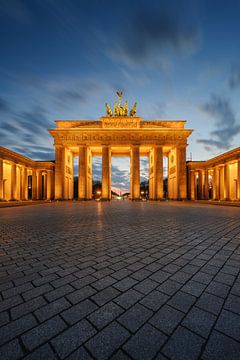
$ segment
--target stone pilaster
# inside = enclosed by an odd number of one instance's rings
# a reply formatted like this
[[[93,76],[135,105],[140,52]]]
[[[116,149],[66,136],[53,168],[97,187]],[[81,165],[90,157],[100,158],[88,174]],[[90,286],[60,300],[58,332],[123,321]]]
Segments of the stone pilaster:
[[[102,200],[110,200],[111,198],[111,159],[110,148],[107,146],[103,146],[102,149]]]
[[[132,200],[139,200],[140,196],[140,159],[139,146],[135,146],[134,144],[131,149],[131,196]]]
[[[4,189],[4,185],[3,180],[4,182],[3,175],[3,159],[0,159],[0,201],[3,201],[4,199],[4,195],[3,191]]]
[[[87,198],[87,147],[85,146],[80,146],[79,149],[79,167],[78,172],[79,170],[78,179],[78,199],[81,200],[86,200]]]
[[[177,172],[178,192],[178,199],[181,200],[186,199],[187,195],[187,191],[186,168],[186,145],[182,145],[184,146],[179,146],[177,149]]]
[[[13,163],[11,165],[11,200],[17,200],[17,172],[16,165],[17,164]]]

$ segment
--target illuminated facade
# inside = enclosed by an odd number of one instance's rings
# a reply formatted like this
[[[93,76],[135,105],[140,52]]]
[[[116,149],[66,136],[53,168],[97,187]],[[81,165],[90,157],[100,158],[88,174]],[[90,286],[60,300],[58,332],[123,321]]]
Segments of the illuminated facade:
[[[140,199],[140,156],[149,156],[149,198],[155,200],[161,200],[163,196],[163,155],[169,158],[168,197],[172,199],[186,199],[186,154],[187,138],[193,131],[185,128],[185,121],[143,121],[140,117],[130,116],[106,116],[97,121],[56,121],[56,129],[48,130],[54,138],[55,154],[55,199],[73,199],[73,173],[74,156],[79,158],[78,190],[78,200],[92,199],[92,156],[102,156],[102,199],[107,200],[111,198],[111,157],[116,156],[130,156],[130,191],[132,200]]]
[[[0,147],[0,200],[8,201],[9,200],[41,200],[39,199],[48,200],[53,199],[54,195],[54,162],[44,161],[35,161],[14,152],[3,147]]]
[[[186,121],[180,120],[144,120],[136,114],[137,103],[135,102],[132,109],[128,112],[128,102],[122,103],[122,92],[117,92],[118,101],[111,110],[110,104],[106,104],[107,115],[102,117],[98,121],[78,120],[56,120],[56,128],[49,131],[54,139],[55,155],[55,161],[35,161],[0,146],[0,200],[69,200],[74,198],[74,158],[78,157],[78,200],[87,200],[92,199],[92,157],[97,156],[102,156],[102,189],[101,196],[102,200],[111,200],[111,159],[115,156],[130,156],[130,199],[135,200],[140,199],[140,156],[147,156],[149,160],[149,200],[160,200],[164,198],[163,183],[163,156],[168,158],[168,178],[167,195],[168,199],[181,200],[185,199],[194,200],[240,200],[240,147],[207,161],[194,162],[196,161],[186,162],[186,152],[187,140],[193,130],[184,128]]]
[[[240,147],[227,152],[221,155],[206,161],[192,161],[187,163],[188,191],[188,199],[193,200],[228,200],[233,201],[240,200]]]

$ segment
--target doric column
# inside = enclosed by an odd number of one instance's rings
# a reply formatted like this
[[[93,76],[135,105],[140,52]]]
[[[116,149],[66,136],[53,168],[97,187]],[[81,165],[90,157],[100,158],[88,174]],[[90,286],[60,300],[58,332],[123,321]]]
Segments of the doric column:
[[[200,170],[198,172],[198,199],[203,199],[203,172],[204,171]]]
[[[209,174],[208,169],[206,169],[205,174],[204,189],[204,198],[205,200],[209,200],[209,180],[208,178]]]
[[[132,200],[138,200],[140,197],[140,159],[139,146],[135,146],[134,144],[131,149],[131,196]]]
[[[32,169],[32,200],[36,200],[37,198],[37,180],[36,169]]]
[[[22,166],[21,171],[21,188],[20,192],[21,200],[27,200],[28,198],[28,192],[27,194],[28,188],[28,183],[27,168],[24,166]]]
[[[45,177],[46,189],[46,200],[51,200],[52,188],[51,190],[52,185],[51,172],[50,170],[47,170]]]
[[[13,163],[11,165],[11,200],[17,200],[17,172],[16,165],[17,164]]]
[[[238,189],[238,193],[237,197],[239,201],[240,199],[240,158],[237,163],[237,185],[238,183],[237,187]]]
[[[218,166],[216,166],[214,167],[213,184],[213,199],[215,200],[219,200],[219,180],[220,182],[219,175],[219,170]]]
[[[87,196],[87,147],[85,146],[80,146],[79,149],[79,163],[78,186],[78,199],[81,200],[86,200]]]
[[[111,198],[111,159],[110,150],[109,146],[103,146],[102,149],[102,200],[110,200]]]
[[[62,199],[63,197],[63,175],[64,177],[63,171],[64,167],[63,158],[64,150],[63,152],[63,147],[60,145],[55,145],[55,187],[54,185],[55,191],[55,199]]]
[[[191,170],[190,175],[190,185],[191,183],[190,190],[190,196],[191,200],[195,200],[196,198],[196,193],[195,189],[196,191],[195,176],[195,171],[193,170]]]
[[[186,195],[187,188],[186,183],[186,145],[182,145],[177,148],[177,172],[178,192],[178,198],[179,200],[186,199],[187,196]]]
[[[3,187],[4,189],[3,179],[4,181],[3,176],[3,159],[0,159],[0,201],[4,200]]]
[[[154,195],[155,200],[159,200],[163,199],[163,154],[162,147],[155,147],[154,150],[154,170],[153,168],[154,174],[154,179],[155,197]]]
[[[229,168],[228,164],[224,164],[224,200],[229,200]]]
[[[38,200],[43,199],[43,193],[42,189],[43,185],[42,178],[42,170],[38,170],[37,173],[37,198]]]

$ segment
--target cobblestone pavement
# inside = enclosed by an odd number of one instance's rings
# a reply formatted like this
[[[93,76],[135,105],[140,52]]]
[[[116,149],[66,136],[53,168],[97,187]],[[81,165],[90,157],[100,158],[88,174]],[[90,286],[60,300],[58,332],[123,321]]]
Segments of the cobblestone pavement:
[[[0,359],[109,359],[215,359],[240,360],[240,209],[236,208],[186,203],[114,202],[108,203],[85,202],[63,202],[13,208],[0,209],[0,297]]]

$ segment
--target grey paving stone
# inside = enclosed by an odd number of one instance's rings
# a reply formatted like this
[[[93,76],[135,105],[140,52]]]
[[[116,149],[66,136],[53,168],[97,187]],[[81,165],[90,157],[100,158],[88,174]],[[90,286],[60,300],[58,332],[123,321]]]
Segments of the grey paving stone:
[[[218,282],[212,281],[208,286],[206,289],[206,292],[208,292],[214,295],[224,298],[226,298],[230,290],[230,286]]]
[[[118,320],[122,325],[132,332],[136,332],[152,315],[153,313],[152,311],[139,304],[136,304],[119,317]]]
[[[177,360],[181,359],[188,360],[195,360],[199,358],[204,341],[202,338],[188,330],[180,326],[179,326],[163,348],[162,350],[163,354],[170,358],[172,360]]]
[[[37,325],[37,322],[35,318],[31,315],[27,315],[17,320],[11,322],[5,325],[0,328],[0,345],[4,344],[6,342],[11,340]]]
[[[158,284],[157,282],[150,279],[146,279],[140,282],[135,286],[134,285],[134,290],[136,290],[144,294],[148,294],[150,292],[158,286]]]
[[[55,288],[57,288],[64,285],[72,282],[76,280],[77,279],[74,275],[70,274],[68,275],[55,280],[51,281],[51,285]]]
[[[16,360],[22,358],[23,356],[24,355],[19,342],[17,339],[14,340],[0,347],[0,359],[7,360]]]
[[[133,305],[141,299],[142,299],[144,295],[141,293],[133,289],[130,289],[113,300],[115,302],[124,308],[127,309]]]
[[[66,325],[64,321],[58,316],[55,317],[47,321],[27,332],[21,337],[23,342],[25,346],[28,350],[32,350],[40,345],[41,345],[49,340],[55,336],[66,328]]]
[[[230,294],[229,294],[224,305],[224,308],[240,315],[240,297]]]
[[[121,269],[111,274],[112,277],[118,280],[120,280],[130,275],[131,273],[132,275],[132,271],[128,269]]]
[[[153,325],[163,332],[169,335],[172,333],[181,321],[185,315],[185,314],[167,305],[164,305],[149,321],[149,323]]]
[[[220,360],[218,359],[225,360],[239,360],[240,348],[240,343],[216,331],[213,331],[208,341],[205,349],[203,353],[202,358],[204,360]]]
[[[53,287],[49,284],[45,284],[30,290],[22,294],[23,297],[25,301],[27,301],[39,296],[47,293],[53,289]]]
[[[112,287],[109,287],[99,292],[90,298],[100,306],[104,305],[105,304],[115,298],[120,294],[120,291],[117,290]]]
[[[196,297],[199,297],[202,293],[206,287],[206,285],[195,281],[189,280],[181,289],[181,291],[185,292],[192,295]]]
[[[146,324],[133,336],[131,338],[122,348],[134,359],[139,360],[149,360],[154,358],[164,343],[167,339],[167,336],[162,333],[150,325]]]
[[[7,311],[0,313],[0,327],[6,324],[10,321],[9,315]]]
[[[89,275],[85,277],[72,282],[71,281],[71,286],[72,286],[77,289],[80,289],[96,281],[96,278],[91,275]]]
[[[47,301],[41,296],[28,301],[23,303],[22,303],[19,305],[10,310],[11,316],[14,320],[21,317],[21,316],[26,315],[43,306],[47,304]]]
[[[162,283],[171,276],[171,273],[169,273],[165,271],[160,270],[154,273],[154,274],[150,276],[150,280],[151,279],[159,283]]]
[[[93,327],[88,321],[84,320],[81,321],[66,330],[50,341],[52,345],[60,358],[61,359],[62,359],[69,355],[78,348],[91,337],[95,334],[96,334],[96,330]]]
[[[139,281],[143,280],[152,274],[152,272],[145,269],[140,269],[142,270],[139,270],[135,272],[132,275],[131,273],[131,277]]]
[[[113,322],[108,326],[101,331],[91,339],[85,345],[92,355],[99,360],[104,360],[109,358],[130,336],[129,332],[116,322]]]
[[[16,295],[18,296],[15,296],[11,298],[4,300],[0,302],[0,312],[7,310],[23,302],[22,297],[21,299],[20,295]]]
[[[60,287],[45,294],[44,295],[46,299],[50,302],[55,300],[68,294],[74,291],[75,289],[71,286],[68,284]]]
[[[182,284],[176,282],[168,279],[167,281],[166,281],[158,287],[157,286],[157,290],[158,290],[171,296],[172,295],[173,295],[181,288]]]
[[[235,280],[235,276],[228,274],[226,274],[220,271],[215,277],[214,280],[224,284],[229,285],[231,286]]]
[[[110,302],[100,308],[90,315],[89,314],[88,319],[96,328],[101,329],[107,325],[111,322],[121,314],[122,314],[124,310],[119,306],[112,302]]]
[[[97,307],[92,301],[87,299],[87,300],[84,301],[75,305],[61,313],[61,315],[67,323],[72,325],[73,324],[79,321],[97,309]]]
[[[166,303],[169,298],[169,296],[156,290],[155,290],[143,298],[140,302],[141,304],[150,309],[154,311],[156,311],[165,303]]]
[[[127,277],[123,279],[114,284],[113,286],[120,291],[123,292],[127,290],[132,287],[138,283],[139,282],[135,280],[130,277]]]
[[[34,289],[33,285],[29,282],[12,288],[2,292],[3,298],[5,298],[5,299],[10,297],[15,296],[18,294],[20,294],[27,291],[28,290]]]
[[[46,305],[35,311],[35,313],[34,313],[38,320],[38,321],[42,322],[65,310],[71,306],[71,305],[64,297],[50,303]]]
[[[82,345],[80,348],[79,348],[75,351],[69,356],[65,359],[70,360],[92,360],[93,358],[86,350]]]
[[[188,312],[188,311],[195,302],[197,298],[189,294],[185,293],[181,291],[178,291],[168,302],[168,304],[177,309],[184,312]]]
[[[182,322],[182,326],[183,325],[189,329],[205,338],[208,338],[210,332],[217,318],[216,316],[200,309],[195,307],[193,307],[189,312],[186,317]]]
[[[125,353],[121,350],[119,350],[118,352],[111,357],[111,360],[131,360],[131,358]]]
[[[212,313],[216,315],[218,315],[221,310],[224,301],[222,298],[212,295],[208,293],[203,293],[199,299],[196,303],[196,306],[201,308],[202,309]]]
[[[192,274],[187,273],[183,271],[178,271],[178,272],[171,276],[170,279],[174,281],[178,282],[182,284],[185,284],[192,276]]]
[[[53,360],[57,359],[57,356],[53,351],[49,345],[50,344],[46,344],[44,345],[43,345],[39,348],[32,352],[28,356],[24,357],[24,360]]]
[[[110,286],[115,283],[116,283],[117,280],[110,276],[105,276],[107,277],[104,277],[97,281],[93,283],[92,284],[92,288],[93,286],[96,290],[100,290],[99,291],[104,289]]]
[[[223,310],[220,315],[216,324],[215,329],[229,336],[238,341],[240,341],[240,316],[236,314],[229,311]]]
[[[96,293],[97,291],[90,286],[87,286],[78,290],[76,290],[72,292],[68,295],[66,297],[72,304],[76,304],[90,297]]]
[[[213,275],[209,274],[208,274],[204,272],[199,271],[198,273],[193,276],[192,280],[195,281],[200,282],[200,283],[208,285],[212,280],[213,279]]]

